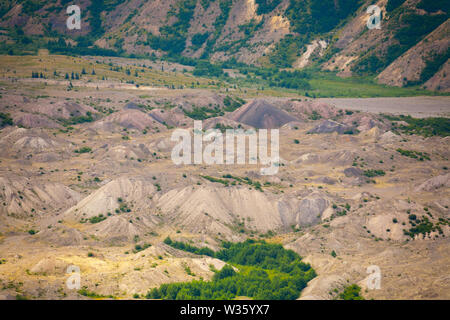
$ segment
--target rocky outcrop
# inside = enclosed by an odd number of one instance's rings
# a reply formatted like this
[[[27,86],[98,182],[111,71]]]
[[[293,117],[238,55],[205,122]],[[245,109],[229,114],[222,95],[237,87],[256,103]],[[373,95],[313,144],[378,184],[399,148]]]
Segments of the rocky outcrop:
[[[344,134],[344,133],[352,130],[353,128],[349,126],[337,122],[332,120],[326,120],[314,128],[308,131],[308,133],[316,133],[320,134],[325,133],[331,133],[336,132],[340,134]]]

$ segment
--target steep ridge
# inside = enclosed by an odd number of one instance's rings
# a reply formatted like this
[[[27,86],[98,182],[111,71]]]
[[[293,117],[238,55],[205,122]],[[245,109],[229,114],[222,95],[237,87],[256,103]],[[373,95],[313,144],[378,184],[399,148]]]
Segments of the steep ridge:
[[[116,129],[124,128],[131,129],[136,129],[141,131],[145,129],[150,130],[164,130],[166,127],[147,114],[141,111],[132,109],[126,109],[108,116],[94,123],[90,127],[93,129],[107,131],[112,131]]]
[[[237,188],[216,187],[212,186],[200,187],[189,186],[184,188],[171,190],[157,199],[156,204],[163,214],[170,222],[194,233],[206,234],[217,233],[229,237],[240,229],[252,232],[264,232],[279,230],[287,230],[293,225],[301,226],[312,225],[320,221],[320,217],[330,204],[327,197],[319,193],[313,193],[299,199],[292,197],[275,197],[265,193],[243,187]]]

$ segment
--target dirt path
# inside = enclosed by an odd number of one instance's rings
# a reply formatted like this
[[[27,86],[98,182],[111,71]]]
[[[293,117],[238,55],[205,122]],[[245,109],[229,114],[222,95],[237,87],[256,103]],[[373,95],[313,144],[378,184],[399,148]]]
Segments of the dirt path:
[[[384,98],[328,98],[318,99],[321,101],[334,105],[339,108],[364,111],[376,113],[388,113],[409,115],[420,118],[441,116],[450,117],[450,96],[439,96],[437,97],[416,97]]]

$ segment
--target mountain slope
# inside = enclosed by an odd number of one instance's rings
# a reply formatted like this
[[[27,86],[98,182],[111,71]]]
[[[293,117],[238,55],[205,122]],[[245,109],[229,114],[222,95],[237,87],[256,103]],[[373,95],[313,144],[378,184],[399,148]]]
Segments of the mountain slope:
[[[68,52],[98,54],[131,54],[149,56],[161,56],[165,55],[207,59],[217,62],[228,61],[232,66],[235,62],[280,68],[318,66],[325,70],[337,72],[342,76],[359,75],[377,75],[380,83],[399,86],[422,85],[432,78],[434,85],[426,85],[430,89],[448,90],[447,81],[441,79],[448,74],[440,72],[448,57],[448,16],[449,7],[447,1],[403,0],[381,0],[375,3],[381,8],[383,16],[380,29],[367,29],[367,22],[370,16],[365,10],[374,2],[361,0],[196,0],[180,1],[176,0],[160,1],[127,0],[79,1],[82,12],[82,29],[70,31],[66,29],[65,1],[45,3],[29,0],[22,1],[5,1],[0,8],[0,27],[7,29],[2,36],[7,43],[16,43],[15,47],[8,44],[0,47],[4,52],[25,50],[33,45],[45,46],[45,40],[31,36],[42,35],[52,41],[48,46],[52,52]],[[414,60],[413,66],[405,69],[405,65],[410,59]]]

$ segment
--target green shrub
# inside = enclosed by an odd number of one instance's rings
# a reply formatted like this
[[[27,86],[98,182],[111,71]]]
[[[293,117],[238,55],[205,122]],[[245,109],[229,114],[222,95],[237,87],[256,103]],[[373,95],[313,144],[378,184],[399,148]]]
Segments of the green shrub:
[[[370,177],[383,176],[385,175],[385,171],[381,170],[377,170],[372,169],[368,170],[365,170],[364,173],[365,176]]]
[[[388,0],[388,2],[386,6],[386,10],[387,12],[391,12],[402,5],[406,0]]]
[[[354,284],[345,288],[341,294],[339,296],[340,299],[345,300],[364,300],[364,298],[360,295],[361,289],[362,288],[355,284]]]
[[[92,151],[93,150],[89,147],[83,147],[81,148],[74,151],[74,152],[79,154],[88,153]]]
[[[149,299],[182,300],[203,300],[207,299],[222,300],[230,300],[238,296],[244,296],[255,299],[274,300],[292,300],[297,299],[301,291],[311,279],[317,275],[309,265],[302,262],[300,257],[293,251],[284,249],[281,245],[271,244],[261,241],[248,240],[242,243],[236,243],[224,242],[220,251],[212,255],[230,264],[223,267],[221,271],[212,270],[216,272],[211,282],[197,281],[178,283],[164,284],[157,288],[151,289],[145,297]],[[164,242],[170,245],[175,244],[170,238],[166,238]],[[184,248],[190,248],[188,244],[183,244]],[[237,271],[230,265],[234,265],[240,271]]]
[[[2,128],[8,125],[12,126],[13,124],[13,120],[10,115],[9,113],[1,113],[0,111],[0,128]]]
[[[398,148],[397,151],[398,152],[402,155],[411,158],[416,159],[420,161],[429,160],[431,160],[428,153],[424,152],[420,152],[411,150],[403,150],[405,149]]]

